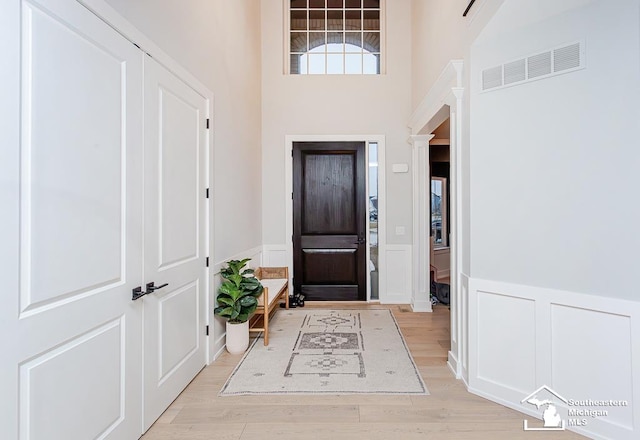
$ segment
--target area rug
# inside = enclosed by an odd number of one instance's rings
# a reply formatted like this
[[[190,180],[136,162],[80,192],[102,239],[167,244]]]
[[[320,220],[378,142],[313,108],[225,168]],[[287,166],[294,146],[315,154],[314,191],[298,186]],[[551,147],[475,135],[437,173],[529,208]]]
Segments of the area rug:
[[[266,348],[261,337],[254,341],[221,390],[219,396],[282,394],[397,394],[422,395],[429,394],[412,358],[393,315],[390,310],[349,310],[299,309],[279,310],[271,322],[269,344]]]

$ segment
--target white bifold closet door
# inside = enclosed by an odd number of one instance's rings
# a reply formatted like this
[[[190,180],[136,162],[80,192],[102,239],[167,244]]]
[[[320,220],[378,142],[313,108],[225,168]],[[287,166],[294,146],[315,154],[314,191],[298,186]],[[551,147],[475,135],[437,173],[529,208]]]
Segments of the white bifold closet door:
[[[76,1],[52,0],[3,1],[0,13],[0,35],[3,58],[1,84],[3,96],[0,115],[3,120],[0,168],[2,179],[2,212],[0,216],[2,276],[0,319],[2,346],[0,378],[0,438],[40,440],[133,439],[141,435],[142,304],[132,301],[131,290],[142,283],[143,198],[142,161],[142,52]]]
[[[145,140],[144,160],[145,166],[144,225],[145,235],[144,258],[144,283],[154,282],[156,286],[167,285],[143,297],[144,305],[144,425],[146,430],[206,364],[205,324],[206,320],[205,295],[207,285],[206,274],[206,238],[207,127],[207,100],[151,58],[147,57],[144,64]]]

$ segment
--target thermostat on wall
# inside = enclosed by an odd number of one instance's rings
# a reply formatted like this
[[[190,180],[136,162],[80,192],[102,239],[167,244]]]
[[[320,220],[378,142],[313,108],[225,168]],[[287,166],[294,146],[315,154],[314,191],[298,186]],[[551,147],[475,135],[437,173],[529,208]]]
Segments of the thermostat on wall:
[[[394,173],[407,173],[409,168],[407,163],[401,163],[399,164],[394,164],[392,165],[392,169]]]

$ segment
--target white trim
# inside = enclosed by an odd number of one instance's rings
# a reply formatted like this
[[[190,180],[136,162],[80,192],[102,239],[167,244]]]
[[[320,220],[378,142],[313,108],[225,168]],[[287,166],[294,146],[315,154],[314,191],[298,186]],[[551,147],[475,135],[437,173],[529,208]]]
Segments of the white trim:
[[[409,121],[411,132],[414,136],[434,131],[448,116],[450,120],[450,200],[451,208],[449,214],[451,223],[449,245],[451,252],[450,277],[451,307],[451,359],[456,360],[449,365],[456,366],[456,377],[463,376],[464,363],[460,361],[468,342],[463,327],[466,314],[466,300],[462,299],[461,287],[462,249],[460,245],[462,241],[462,187],[459,181],[462,176],[462,127],[464,118],[463,109],[463,70],[464,64],[462,60],[452,60],[447,65],[437,80],[414,111]],[[413,242],[419,248],[414,250],[413,270],[414,274],[414,294],[419,291],[421,279],[420,272],[428,272],[428,266],[424,266],[424,262],[429,260],[422,257],[424,253],[429,251],[427,239],[430,228],[415,226],[422,224],[421,214],[424,209],[420,206],[424,202],[419,195],[430,193],[430,182],[428,178],[428,167],[421,164],[420,157],[414,149],[414,235]]]
[[[436,129],[446,118],[447,114],[442,120],[433,122],[432,121],[446,103],[452,88],[459,87],[463,84],[462,78],[463,68],[463,60],[452,60],[447,65],[437,80],[416,108],[409,119],[409,125],[412,134],[429,133]]]
[[[291,196],[293,191],[293,163],[292,158],[293,142],[365,142],[367,147],[365,152],[367,156],[366,160],[368,164],[368,143],[378,143],[378,247],[379,259],[378,263],[379,269],[379,299],[382,304],[384,300],[386,276],[385,266],[386,262],[386,211],[385,172],[386,168],[385,155],[385,135],[286,135],[284,147],[285,169],[284,177],[285,181],[285,237],[286,257],[289,264],[291,277],[293,274],[293,201]],[[367,301],[369,301],[369,292],[370,276],[367,276]],[[367,245],[369,242],[369,228],[367,220]],[[367,182],[367,197],[368,201],[368,180]],[[369,273],[367,260],[367,275]],[[366,255],[369,256],[369,250]]]

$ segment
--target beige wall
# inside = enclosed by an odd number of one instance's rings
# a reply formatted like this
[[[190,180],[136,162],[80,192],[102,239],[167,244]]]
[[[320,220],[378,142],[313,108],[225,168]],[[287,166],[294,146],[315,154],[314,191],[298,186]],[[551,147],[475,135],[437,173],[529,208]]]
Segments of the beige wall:
[[[386,136],[387,192],[387,242],[393,244],[407,244],[411,242],[411,173],[395,174],[390,172],[392,163],[410,163],[411,151],[407,141],[409,134],[407,121],[411,112],[410,93],[411,63],[411,0],[391,0],[386,2],[386,75],[284,75],[284,30],[284,2],[279,0],[262,0],[262,53],[263,85],[262,119],[263,135],[263,238],[266,245],[285,245],[285,135],[382,135]],[[406,235],[395,236],[395,226],[405,226]]]
[[[215,178],[214,195],[215,248],[214,263],[261,244],[260,218],[261,214],[261,183],[260,136],[261,131],[260,2],[253,0],[191,0],[187,3],[179,0],[105,0],[163,50],[207,86],[214,94],[213,130],[215,163],[214,174]]]
[[[412,104],[414,109],[429,90],[450,60],[455,59],[462,59],[466,57],[470,45],[504,0],[477,0],[467,16],[461,16],[470,0],[412,0]]]

